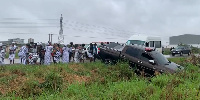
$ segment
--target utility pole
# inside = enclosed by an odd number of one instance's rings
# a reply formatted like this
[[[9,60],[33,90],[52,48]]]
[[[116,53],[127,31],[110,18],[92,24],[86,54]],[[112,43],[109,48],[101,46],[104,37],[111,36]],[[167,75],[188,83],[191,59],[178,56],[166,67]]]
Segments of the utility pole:
[[[52,42],[52,35],[54,34],[51,34],[51,44]]]
[[[53,43],[52,42],[52,35],[55,35],[53,34],[48,34],[49,36],[49,42]]]
[[[49,35],[49,41],[50,43],[51,34],[47,34]]]
[[[61,13],[60,22],[60,29],[58,39],[58,43],[64,43],[64,39],[63,30],[63,18]]]

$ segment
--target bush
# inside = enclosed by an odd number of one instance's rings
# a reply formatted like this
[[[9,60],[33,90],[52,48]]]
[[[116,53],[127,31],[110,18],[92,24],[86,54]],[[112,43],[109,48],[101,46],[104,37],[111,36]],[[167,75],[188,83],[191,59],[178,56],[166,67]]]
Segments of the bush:
[[[164,51],[163,54],[166,55],[171,55],[171,53],[170,48],[164,48],[163,51]]]
[[[42,88],[41,90],[40,85],[38,81],[32,80],[27,80],[22,86],[16,94],[23,98],[34,97],[40,95],[42,92]]]
[[[50,72],[50,73],[46,75],[45,80],[44,84],[43,82],[41,86],[43,87],[41,88],[44,88],[48,91],[50,92],[55,91],[53,92],[57,91],[61,91],[62,90],[63,80],[60,74],[59,74],[55,72]]]
[[[162,88],[168,84],[171,78],[171,75],[170,75],[164,74],[166,75],[160,75],[156,76],[151,79],[153,85],[154,84],[156,86],[157,86],[161,88]]]

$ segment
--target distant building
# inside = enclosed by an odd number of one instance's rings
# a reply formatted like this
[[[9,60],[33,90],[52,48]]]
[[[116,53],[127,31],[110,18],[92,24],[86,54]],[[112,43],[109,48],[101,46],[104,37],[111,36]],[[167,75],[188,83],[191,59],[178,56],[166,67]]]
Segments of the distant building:
[[[29,38],[28,40],[28,44],[29,43],[33,42],[34,44],[34,39],[33,38]]]
[[[9,45],[13,42],[9,41],[0,41],[0,43],[2,43],[4,45]]]
[[[12,42],[10,43],[15,42],[17,44],[24,44],[24,39],[16,38],[12,39],[8,39],[8,41]]]
[[[188,34],[183,34],[185,35],[174,36],[170,37],[169,40],[169,44],[171,47],[175,47],[179,44],[183,44],[192,45],[193,47],[197,47],[200,48],[200,35]]]
[[[12,39],[8,39],[8,41],[0,41],[2,43],[5,45],[9,45],[13,43],[11,42],[15,42],[17,44],[24,44],[24,39],[16,38]]]

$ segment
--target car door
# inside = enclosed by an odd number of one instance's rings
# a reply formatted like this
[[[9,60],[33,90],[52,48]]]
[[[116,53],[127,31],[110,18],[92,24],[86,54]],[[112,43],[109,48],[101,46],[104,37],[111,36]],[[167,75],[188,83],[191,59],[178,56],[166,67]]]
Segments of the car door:
[[[140,58],[141,60],[147,62],[145,63],[150,63],[149,60],[154,60],[152,56],[151,58],[151,55],[147,52],[143,52],[142,54],[141,52]]]
[[[189,49],[186,45],[184,52],[185,50],[184,54],[188,54],[189,53]]]

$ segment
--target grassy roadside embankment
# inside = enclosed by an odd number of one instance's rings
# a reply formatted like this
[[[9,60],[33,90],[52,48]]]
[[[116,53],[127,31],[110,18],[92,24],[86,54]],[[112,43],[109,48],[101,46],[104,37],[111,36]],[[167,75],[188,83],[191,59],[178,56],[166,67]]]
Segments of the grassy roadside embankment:
[[[124,63],[120,63],[116,65],[111,66],[111,65],[106,66],[100,62],[92,63],[77,64],[71,63],[67,65],[65,64],[60,64],[47,66],[29,65],[25,66],[21,65],[0,66],[0,98],[5,100],[12,99],[46,99],[51,100],[74,99],[76,100],[85,99],[93,100],[98,99],[114,99],[137,100],[164,100],[168,99],[169,100],[174,99],[178,100],[191,99],[200,99],[200,72],[199,67],[191,64],[186,63],[184,64],[185,70],[181,72],[173,74],[163,74],[149,79],[139,76],[135,75],[132,70],[127,69],[128,64]]]

